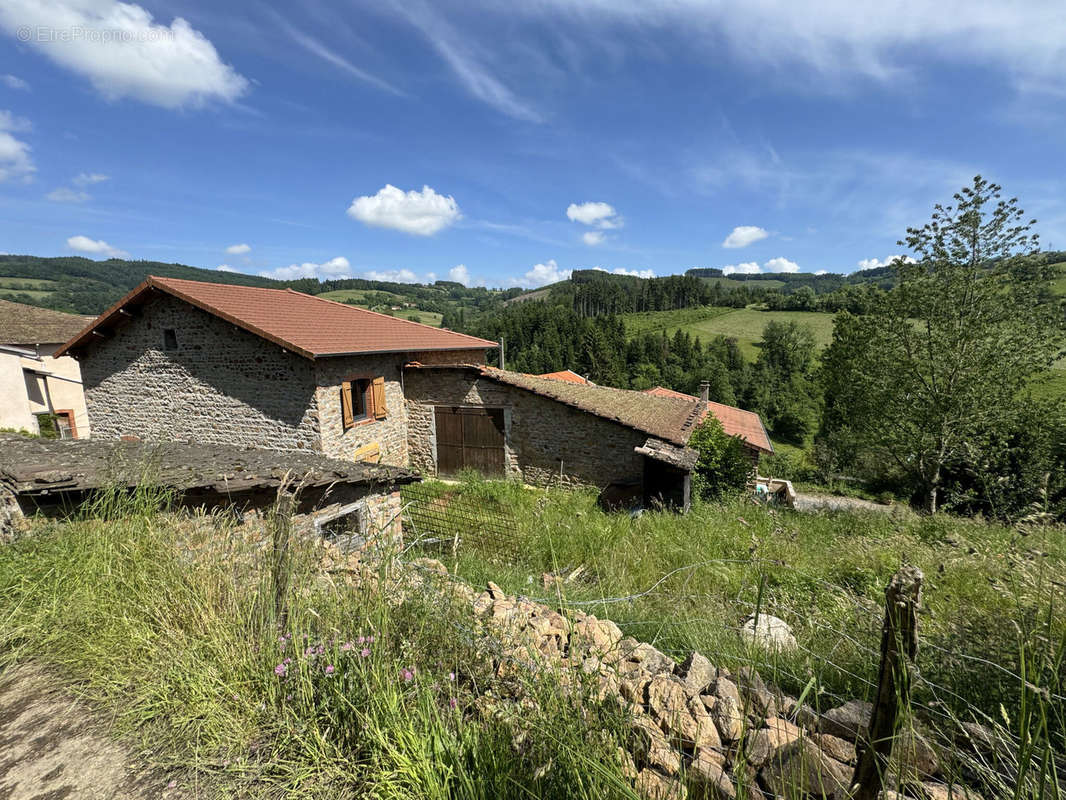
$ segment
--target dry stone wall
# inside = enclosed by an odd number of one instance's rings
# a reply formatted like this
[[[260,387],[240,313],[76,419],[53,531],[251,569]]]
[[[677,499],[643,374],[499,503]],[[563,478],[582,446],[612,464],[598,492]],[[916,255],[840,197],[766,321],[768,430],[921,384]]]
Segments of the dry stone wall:
[[[495,663],[498,676],[518,669],[553,669],[564,687],[593,684],[600,698],[615,702],[630,715],[628,747],[619,751],[621,766],[639,792],[650,800],[777,798],[844,800],[851,795],[850,781],[869,723],[871,705],[855,700],[820,714],[764,681],[753,668],[728,669],[693,651],[680,664],[651,645],[626,636],[616,624],[578,611],[557,610],[530,600],[508,595],[491,581],[484,592],[452,580],[439,562],[421,558],[411,565],[420,572],[418,584],[444,586],[468,602],[496,647]],[[883,800],[910,798],[950,798],[979,800],[979,795],[968,787],[946,783],[941,754],[923,734],[910,730],[900,736]]]

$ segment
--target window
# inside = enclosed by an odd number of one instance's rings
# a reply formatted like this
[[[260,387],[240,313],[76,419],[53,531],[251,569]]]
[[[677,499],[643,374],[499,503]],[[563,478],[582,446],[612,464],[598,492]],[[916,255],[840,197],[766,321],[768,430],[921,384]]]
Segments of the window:
[[[178,347],[175,329],[170,329],[168,328],[163,330],[163,336],[164,350],[170,351],[177,350]]]
[[[345,431],[357,424],[374,420],[386,419],[385,386],[383,377],[355,378],[341,383],[341,391],[342,426]]]
[[[37,414],[38,428],[41,437],[51,439],[76,439],[77,435],[73,410],[58,410],[53,413],[45,413]]]

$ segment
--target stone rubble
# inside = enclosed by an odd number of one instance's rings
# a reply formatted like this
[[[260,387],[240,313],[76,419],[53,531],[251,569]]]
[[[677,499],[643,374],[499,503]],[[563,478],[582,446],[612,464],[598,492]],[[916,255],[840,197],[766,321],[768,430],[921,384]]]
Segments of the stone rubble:
[[[619,752],[619,764],[641,795],[650,800],[735,800],[739,783],[748,797],[824,798],[828,800],[846,800],[858,750],[868,726],[872,706],[861,701],[850,701],[821,714],[765,683],[755,669],[715,667],[705,655],[693,651],[679,664],[650,644],[627,637],[615,623],[579,611],[556,609],[521,597],[509,596],[493,582],[480,592],[448,575],[446,567],[431,558],[412,561],[414,575],[398,583],[408,588],[444,587],[472,608],[489,638],[499,647],[494,656],[497,676],[511,675],[522,669],[553,670],[563,688],[592,685],[600,699],[612,700],[631,714],[626,749]],[[883,797],[957,798],[980,799],[976,792],[956,785],[949,790],[935,749],[917,732],[902,736],[892,759],[897,768]],[[485,698],[486,710],[504,700]]]

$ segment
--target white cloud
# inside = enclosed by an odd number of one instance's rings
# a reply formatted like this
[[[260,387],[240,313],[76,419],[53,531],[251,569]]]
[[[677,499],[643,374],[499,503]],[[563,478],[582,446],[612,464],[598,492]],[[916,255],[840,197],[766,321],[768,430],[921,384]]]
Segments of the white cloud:
[[[747,262],[735,265],[729,265],[722,268],[723,275],[738,274],[782,273],[794,273],[800,271],[799,265],[795,262],[782,257],[777,257],[767,261],[761,266],[756,262]]]
[[[28,91],[30,89],[30,85],[23,79],[11,74],[0,75],[0,81],[10,89],[19,90],[24,90]]]
[[[126,258],[130,253],[114,247],[103,240],[94,240],[83,235],[77,235],[68,238],[67,243],[68,247],[75,251],[97,255],[104,255],[110,258]]]
[[[10,111],[0,110],[0,183],[12,180],[31,181],[36,167],[30,155],[31,147],[26,143],[12,134],[32,129],[32,125],[28,120],[12,115]]]
[[[72,182],[75,186],[84,187],[109,180],[110,176],[100,173],[88,173],[82,172],[73,178]]]
[[[534,107],[518,96],[499,77],[500,70],[489,63],[489,57],[475,45],[470,37],[452,27],[443,16],[433,12],[431,4],[410,2],[393,4],[393,8],[400,13],[416,28],[420,31],[457,78],[470,94],[504,114],[513,118],[529,122],[542,122],[542,116]],[[511,61],[512,53],[507,54],[505,63]]]
[[[304,278],[310,278],[327,279],[345,277],[350,275],[350,263],[345,257],[336,257],[320,264],[309,262],[276,268],[272,270],[260,272],[261,276],[284,280],[294,280]]]
[[[0,110],[0,130],[18,133],[28,132],[33,129],[32,123],[26,118],[13,115],[9,110]]]
[[[923,68],[938,69],[945,63],[970,67],[978,63],[1014,76],[1017,87],[1024,90],[1028,79],[1038,78],[1061,87],[1061,77],[1066,71],[1066,29],[1060,0],[1031,0],[1021,3],[1006,3],[1001,0],[941,0],[935,3],[900,0],[878,3],[857,3],[852,0],[751,0],[745,3],[680,0],[665,4],[634,0],[551,0],[517,5],[499,0],[486,0],[485,4],[511,19],[516,13],[547,18],[570,38],[594,29],[604,43],[611,43],[610,33],[628,30],[640,35],[653,28],[680,34],[705,58],[713,58],[706,42],[719,42],[742,59],[795,77],[807,89],[835,91],[841,83],[864,77],[888,83]],[[811,80],[810,73],[825,79]]]
[[[622,226],[623,220],[619,217],[615,208],[606,202],[598,201],[592,201],[579,204],[570,204],[566,210],[567,217],[571,220],[585,225],[602,229],[614,229]]]
[[[460,264],[450,269],[448,274],[449,280],[463,284],[465,286],[469,286],[471,282],[471,278],[468,269],[464,264]]]
[[[589,246],[596,246],[603,243],[605,241],[606,237],[604,233],[600,231],[588,231],[582,234],[582,241]]]
[[[776,257],[765,262],[763,267],[766,272],[779,273],[795,273],[800,271],[800,267],[797,263],[782,257]]]
[[[293,39],[309,52],[354,77],[360,80],[396,95],[404,95],[404,93],[386,81],[356,66],[344,57],[329,48],[318,40],[300,31],[286,21],[282,21],[282,25]]]
[[[226,272],[235,273],[239,271],[227,264],[222,264],[218,266],[217,265],[216,270],[222,272]]]
[[[822,269],[823,270],[819,270],[814,273],[816,275],[823,275],[828,274],[828,270]]]
[[[761,272],[759,264],[755,262],[748,262],[735,265],[727,265],[722,268],[723,274],[727,276],[733,274],[757,274]]]
[[[722,247],[731,249],[744,247],[748,245],[766,238],[770,235],[765,229],[755,226],[739,226],[734,228],[722,243]]]
[[[513,278],[508,282],[512,286],[519,286],[529,288],[536,288],[568,279],[573,271],[565,269],[560,269],[557,263],[553,258],[544,263],[538,263],[523,275],[517,278]]]
[[[245,243],[240,243],[229,246],[225,248],[225,253],[233,255],[240,255],[248,253],[252,249],[251,246]]]
[[[419,282],[416,274],[412,271],[408,269],[399,269],[397,270],[372,270],[362,273],[362,277],[371,280],[400,283],[415,283]]]
[[[609,271],[610,274],[621,275],[625,275],[647,279],[655,277],[655,273],[652,269],[634,270],[627,269],[625,268],[617,267]],[[598,271],[608,272],[608,270],[602,267],[596,266],[591,269]]]
[[[900,254],[887,256],[883,260],[876,258],[869,258],[860,260],[857,264],[859,271],[888,266],[895,262],[898,259],[902,259],[904,263],[916,263],[912,257]]]
[[[230,66],[222,62],[213,44],[183,18],[178,17],[168,26],[154,22],[152,15],[141,6],[116,0],[5,0],[0,6],[0,28],[23,38],[29,32],[28,42],[59,65],[88,78],[95,88],[110,101],[127,97],[167,108],[198,106],[213,100],[233,102],[248,90],[249,82]]]
[[[455,223],[462,216],[454,197],[441,195],[427,185],[420,191],[413,190],[406,192],[390,184],[386,185],[374,195],[356,197],[346,212],[350,217],[370,226],[389,228],[415,235],[430,236]]]
[[[88,201],[91,197],[87,192],[75,190],[68,187],[58,187],[46,195],[47,199],[53,202],[81,204]]]

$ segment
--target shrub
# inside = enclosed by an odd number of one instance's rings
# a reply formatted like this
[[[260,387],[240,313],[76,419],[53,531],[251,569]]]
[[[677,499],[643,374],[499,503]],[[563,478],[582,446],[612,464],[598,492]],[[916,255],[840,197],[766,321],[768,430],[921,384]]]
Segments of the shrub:
[[[727,435],[718,419],[709,414],[707,419],[696,428],[688,445],[700,453],[693,475],[693,491],[699,498],[714,499],[730,494],[737,494],[743,491],[753,472],[753,465],[742,440],[738,437]]]

